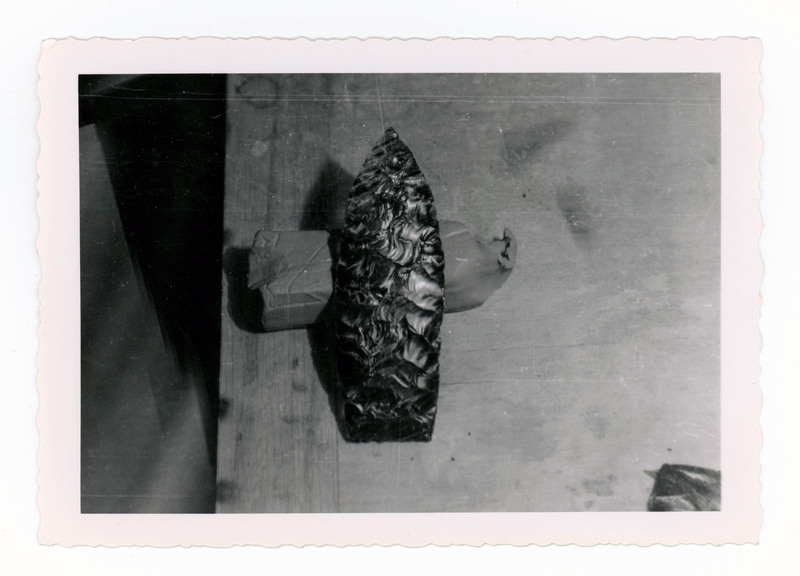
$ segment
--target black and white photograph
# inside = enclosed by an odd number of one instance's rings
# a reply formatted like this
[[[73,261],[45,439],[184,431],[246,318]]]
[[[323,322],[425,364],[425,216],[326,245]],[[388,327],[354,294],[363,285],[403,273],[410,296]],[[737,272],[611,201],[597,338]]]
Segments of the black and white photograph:
[[[426,514],[575,513],[573,520],[591,522],[602,513],[645,513],[656,522],[709,522],[740,507],[742,491],[726,491],[729,473],[747,477],[748,460],[723,459],[723,446],[736,448],[736,439],[726,436],[725,386],[725,326],[725,206],[730,204],[723,154],[723,74],[714,70],[618,71],[320,71],[79,73],[76,86],[79,202],[79,515],[91,522],[106,515],[211,515],[289,518]],[[679,541],[714,541],[700,529],[675,535]]]
[[[720,82],[719,74],[405,74],[241,75],[81,77],[81,414],[82,512],[418,512],[716,510],[720,509]],[[346,314],[360,315],[365,327],[341,325]],[[384,197],[392,187],[404,190],[404,198]],[[424,195],[430,205],[411,213]],[[425,227],[439,235],[426,242]]]

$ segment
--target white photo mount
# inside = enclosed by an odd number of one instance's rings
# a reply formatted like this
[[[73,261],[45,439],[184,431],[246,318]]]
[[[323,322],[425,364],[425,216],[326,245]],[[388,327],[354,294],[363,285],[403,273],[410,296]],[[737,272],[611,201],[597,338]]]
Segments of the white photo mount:
[[[760,42],[752,39],[608,40],[520,40],[503,38],[488,40],[225,40],[221,39],[116,41],[106,39],[49,41],[43,45],[39,90],[41,99],[39,181],[41,230],[38,245],[42,262],[40,350],[38,359],[40,403],[39,500],[42,544],[179,546],[400,544],[408,546],[463,544],[656,544],[757,542],[761,519],[759,503],[760,393],[758,385],[760,341],[758,329],[761,260],[758,249],[761,221],[758,210],[761,106],[759,92]],[[222,73],[231,75],[368,73],[373,74],[718,74],[721,145],[719,158],[720,182],[720,434],[719,466],[722,472],[722,511],[655,515],[641,511],[470,511],[448,512],[383,511],[326,513],[176,514],[81,514],[81,415],[79,231],[78,76],[84,74],[180,74]],[[579,207],[564,225],[581,224],[579,213],[602,212],[602,206]],[[469,212],[454,199],[444,201],[444,207]],[[588,485],[602,497],[609,485]],[[532,279],[547,278],[548,270],[536,269]],[[576,195],[563,194],[561,205],[566,207]],[[521,256],[526,246],[518,233]]]

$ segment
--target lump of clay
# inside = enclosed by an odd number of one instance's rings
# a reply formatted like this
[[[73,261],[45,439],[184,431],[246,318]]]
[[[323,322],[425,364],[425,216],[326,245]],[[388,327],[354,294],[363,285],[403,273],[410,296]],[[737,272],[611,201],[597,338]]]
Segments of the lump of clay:
[[[507,228],[503,230],[503,237],[487,241],[471,234],[463,223],[442,221],[441,234],[445,257],[445,313],[457,312],[479,307],[508,279],[515,263],[517,244],[512,232]]]
[[[444,256],[432,193],[413,155],[391,127],[370,152],[350,192],[334,278],[337,352],[347,439],[351,441],[428,441],[432,437],[438,397],[439,373],[440,330],[444,306]]]

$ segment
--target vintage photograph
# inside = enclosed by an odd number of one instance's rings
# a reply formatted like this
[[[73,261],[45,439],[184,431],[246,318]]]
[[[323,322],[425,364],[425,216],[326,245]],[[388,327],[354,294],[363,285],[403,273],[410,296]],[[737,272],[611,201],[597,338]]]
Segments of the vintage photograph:
[[[437,41],[175,40],[142,39],[134,42],[65,40],[45,44],[41,63],[40,250],[43,273],[38,387],[40,542],[64,545],[167,546],[650,544],[756,542],[760,525],[759,254],[759,43],[745,40]]]
[[[727,502],[721,488],[720,318],[721,184],[720,73],[407,73],[80,75],[79,80],[81,360],[81,513],[241,513],[717,511]]]

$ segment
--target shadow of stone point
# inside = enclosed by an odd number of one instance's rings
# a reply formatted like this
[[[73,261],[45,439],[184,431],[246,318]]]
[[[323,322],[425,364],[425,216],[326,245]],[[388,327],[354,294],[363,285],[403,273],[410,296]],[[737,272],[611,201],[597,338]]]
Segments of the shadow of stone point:
[[[334,306],[332,300],[326,306],[317,322],[307,328],[307,335],[312,357],[312,361],[321,386],[327,395],[329,405],[342,438],[349,441],[348,429],[345,418],[343,401],[337,362],[334,317]]]
[[[344,218],[347,195],[355,179],[353,175],[329,158],[321,167],[314,184],[307,194],[299,227],[300,230],[329,230],[331,234],[329,244],[333,263],[337,262],[339,230],[344,226]],[[251,290],[248,286],[248,279],[250,246],[229,246],[223,252],[223,268],[228,287],[227,309],[231,319],[238,328],[250,333],[266,333],[262,321],[264,303],[259,290]],[[334,331],[334,308],[332,300],[326,305],[315,324],[306,328],[313,364],[322,388],[326,392],[331,409],[343,438],[347,439],[347,433],[341,401]],[[333,277],[335,263],[330,270]],[[231,236],[226,232],[226,240]]]
[[[331,255],[331,277],[334,282],[335,264],[338,259],[339,232],[344,226],[345,211],[348,194],[355,180],[355,176],[343,168],[329,157],[320,170],[314,185],[308,195],[304,208],[300,226],[300,230],[330,230],[329,247]],[[328,401],[340,433],[345,440],[349,440],[343,406],[336,354],[335,325],[335,306],[332,298],[323,310],[317,322],[306,329],[313,362],[320,383],[328,397]]]
[[[225,249],[223,255],[223,270],[227,281],[228,291],[227,310],[235,325],[244,331],[252,333],[265,333],[261,320],[264,306],[260,291],[248,288],[249,257],[250,247],[238,246],[232,246]]]
[[[303,208],[303,212],[300,224],[300,230],[339,230],[343,228],[346,203],[348,194],[355,180],[355,176],[343,168],[329,157],[321,167],[316,180],[309,193]]]

